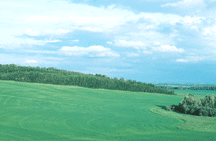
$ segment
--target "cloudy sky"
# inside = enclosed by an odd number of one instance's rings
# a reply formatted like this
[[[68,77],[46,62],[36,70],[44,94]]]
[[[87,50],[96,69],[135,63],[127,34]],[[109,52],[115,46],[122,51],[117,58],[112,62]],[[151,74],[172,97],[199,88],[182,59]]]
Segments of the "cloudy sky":
[[[163,82],[186,83],[216,83],[216,19],[216,0],[138,0],[134,1],[130,0],[31,0],[0,0],[0,64],[14,64],[26,66],[55,67],[55,68],[94,74],[104,74],[108,76],[135,80],[150,83]]]

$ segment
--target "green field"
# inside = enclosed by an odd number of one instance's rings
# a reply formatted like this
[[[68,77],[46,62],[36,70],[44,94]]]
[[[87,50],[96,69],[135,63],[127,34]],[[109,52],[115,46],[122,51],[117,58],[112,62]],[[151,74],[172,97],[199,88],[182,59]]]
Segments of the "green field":
[[[191,94],[193,94],[199,96],[206,96],[207,94],[207,96],[212,94],[216,95],[216,91],[208,90],[175,90],[175,94],[176,93],[179,95],[185,95],[186,93]]]
[[[8,81],[0,81],[0,141],[33,141],[37,140],[41,141],[50,140],[63,141],[78,140],[87,141],[92,140],[105,141],[147,141],[168,141],[172,140],[183,141],[191,141],[216,140],[216,122],[215,118],[207,117],[198,117],[190,115],[186,115],[173,112],[169,112],[162,109],[165,106],[173,104],[177,105],[183,98],[182,94],[175,96],[171,95],[135,92],[94,89],[71,86],[50,85]]]

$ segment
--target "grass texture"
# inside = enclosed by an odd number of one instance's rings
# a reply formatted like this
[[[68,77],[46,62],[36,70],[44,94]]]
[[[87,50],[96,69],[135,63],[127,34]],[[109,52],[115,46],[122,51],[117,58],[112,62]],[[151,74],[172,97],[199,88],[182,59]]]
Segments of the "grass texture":
[[[215,128],[216,120],[213,118],[196,117],[189,115],[185,115],[173,112],[164,111],[163,107],[168,105],[177,104],[183,99],[182,95],[175,96],[171,95],[135,92],[108,90],[84,88],[80,87],[30,83],[7,81],[0,81],[0,141],[33,141],[37,140],[44,141],[102,141],[164,141],[172,140],[183,141],[215,140],[216,138]]]

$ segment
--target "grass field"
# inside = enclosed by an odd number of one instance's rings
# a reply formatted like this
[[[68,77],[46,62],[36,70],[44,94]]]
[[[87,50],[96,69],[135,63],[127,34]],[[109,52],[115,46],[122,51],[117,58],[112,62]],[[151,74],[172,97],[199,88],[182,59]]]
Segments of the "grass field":
[[[38,84],[8,81],[0,81],[0,141],[33,141],[38,140],[43,141],[47,140],[66,141],[74,140],[87,141],[91,140],[96,141],[147,141],[169,141],[173,140],[182,141],[191,141],[216,140],[216,119],[208,117],[199,117],[171,112],[165,111],[162,107],[173,104],[177,104],[182,100],[183,96],[182,94],[175,96],[171,95],[120,91],[84,88],[72,86],[66,86],[42,84]]]
[[[212,94],[216,95],[216,91],[208,90],[175,90],[175,94],[176,93],[179,95],[185,95],[186,93],[191,94],[193,94],[199,96],[211,95]]]

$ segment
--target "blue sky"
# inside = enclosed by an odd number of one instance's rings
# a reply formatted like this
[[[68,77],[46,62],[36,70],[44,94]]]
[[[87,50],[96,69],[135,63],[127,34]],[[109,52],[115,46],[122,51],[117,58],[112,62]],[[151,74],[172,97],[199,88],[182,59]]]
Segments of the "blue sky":
[[[163,82],[186,83],[208,83],[215,84],[216,68],[216,0],[138,0],[134,1],[128,0],[62,0],[0,0],[0,64],[14,64],[28,66],[53,67],[60,69],[96,74],[104,74],[108,76],[135,80],[150,83]]]

